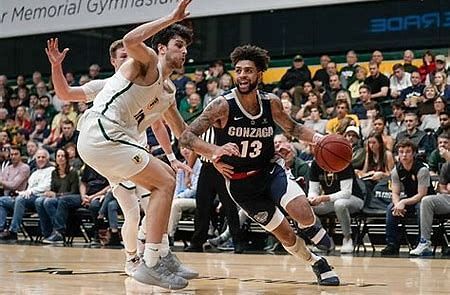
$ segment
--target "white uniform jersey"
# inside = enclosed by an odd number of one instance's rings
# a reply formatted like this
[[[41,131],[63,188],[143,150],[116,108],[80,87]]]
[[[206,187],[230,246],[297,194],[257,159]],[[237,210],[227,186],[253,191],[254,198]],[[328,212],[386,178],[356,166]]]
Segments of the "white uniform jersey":
[[[109,78],[105,79],[98,79],[90,81],[79,87],[83,88],[82,89],[86,97],[86,102],[92,102],[97,95],[104,87],[109,79]]]
[[[167,110],[171,104],[175,103],[175,96],[176,86],[169,80],[163,81],[160,69],[159,76],[156,82],[149,86],[143,86],[137,85],[123,77],[119,70],[112,77],[108,78],[103,88],[95,98],[91,111],[99,113],[111,121],[130,131],[134,136],[138,136],[143,132]]]

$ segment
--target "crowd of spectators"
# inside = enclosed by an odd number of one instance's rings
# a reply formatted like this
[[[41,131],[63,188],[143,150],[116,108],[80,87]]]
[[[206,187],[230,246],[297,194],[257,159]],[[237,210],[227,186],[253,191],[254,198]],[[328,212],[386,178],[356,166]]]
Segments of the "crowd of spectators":
[[[350,214],[360,211],[368,197],[375,198],[379,189],[391,192],[390,205],[386,204],[387,246],[381,254],[397,254],[400,243],[393,238],[399,218],[411,215],[429,220],[419,211],[422,197],[435,195],[431,180],[440,178],[440,195],[448,195],[448,163],[450,159],[450,123],[449,118],[450,80],[445,57],[426,50],[422,57],[422,64],[413,65],[414,54],[410,49],[404,52],[403,62],[395,63],[389,73],[382,73],[380,69],[385,61],[382,52],[375,50],[368,64],[360,65],[356,51],[351,50],[346,53],[346,64],[340,66],[327,55],[320,56],[320,68],[312,74],[302,55],[295,56],[290,67],[275,85],[261,85],[261,90],[273,92],[280,97],[285,112],[293,119],[323,134],[339,133],[351,142],[353,153],[352,165],[347,170],[335,174],[324,171],[314,163],[312,147],[281,134],[276,140],[277,151],[285,160],[287,169],[304,188],[317,215],[335,212],[344,234],[342,253],[351,253],[353,249]],[[111,235],[110,244],[119,244],[117,215],[120,211],[105,179],[83,164],[76,151],[78,132],[76,128],[78,119],[89,106],[85,102],[71,103],[63,101],[54,94],[51,79],[46,84],[40,72],[35,71],[29,84],[23,75],[18,75],[15,83],[10,83],[5,75],[0,75],[0,151],[2,196],[0,200],[0,239],[16,240],[23,216],[27,210],[38,212],[43,241],[47,243],[63,243],[69,210],[85,207],[90,209],[94,220],[108,219]],[[171,78],[177,88],[176,101],[181,115],[188,125],[199,116],[208,103],[233,88],[233,76],[227,70],[224,62],[218,59],[207,68],[198,68],[189,76],[182,70],[174,72]],[[186,187],[180,177],[178,181],[170,227],[170,235],[173,240],[183,208],[195,207],[196,186]],[[81,85],[100,76],[100,65],[89,66],[88,74],[81,75],[77,81],[73,73],[68,72],[64,75],[69,85]],[[429,250],[429,233],[420,239],[421,251],[411,251],[415,255],[420,255]],[[399,175],[408,172],[415,190],[407,191]],[[398,145],[413,153],[413,162],[404,159],[398,149]],[[149,143],[156,155],[160,150],[149,129]],[[12,217],[11,225],[7,226],[6,220],[9,213]],[[219,211],[220,206],[211,208],[211,212]],[[98,232],[93,240],[98,243]],[[195,171],[200,170],[200,160]],[[188,151],[181,151],[186,158]],[[191,181],[197,182],[198,174]]]

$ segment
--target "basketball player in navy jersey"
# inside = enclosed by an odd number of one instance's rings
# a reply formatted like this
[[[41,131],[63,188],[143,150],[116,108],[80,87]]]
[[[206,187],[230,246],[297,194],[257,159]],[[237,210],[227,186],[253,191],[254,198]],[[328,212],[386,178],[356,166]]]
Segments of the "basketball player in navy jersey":
[[[285,114],[280,99],[274,95],[258,91],[257,87],[268,64],[269,58],[267,51],[256,46],[247,45],[235,48],[230,56],[236,72],[236,87],[210,103],[201,115],[185,130],[180,138],[182,144],[200,154],[212,160],[215,166],[225,177],[226,185],[231,197],[248,215],[268,231],[275,235],[289,253],[311,265],[320,285],[339,285],[339,278],[325,259],[314,254],[306,246],[304,241],[296,235],[278,206],[282,207],[287,213],[299,223],[300,227],[316,244],[329,243],[329,238],[324,230],[315,225],[315,216],[300,186],[288,178],[283,167],[284,163],[272,161],[275,152],[273,142],[275,122],[291,135],[303,141],[317,143],[324,137],[295,122]],[[211,126],[215,128],[217,145],[207,143],[198,137]]]

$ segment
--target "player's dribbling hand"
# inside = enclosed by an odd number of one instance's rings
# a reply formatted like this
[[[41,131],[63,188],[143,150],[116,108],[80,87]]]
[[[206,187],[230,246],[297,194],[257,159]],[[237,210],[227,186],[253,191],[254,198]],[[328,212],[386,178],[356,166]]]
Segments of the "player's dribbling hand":
[[[177,22],[182,20],[190,15],[190,11],[186,11],[187,6],[193,1],[191,0],[180,0],[178,4],[174,11],[171,14],[172,18]]]
[[[214,168],[215,167],[218,171],[218,172],[225,176],[227,178],[231,178],[234,172],[234,168],[230,165],[226,164],[221,161],[213,161]]]
[[[240,156],[240,152],[238,147],[236,144],[232,143],[228,143],[224,145],[217,148],[214,152],[211,158],[212,161],[214,162],[218,162],[224,156]]]
[[[58,42],[58,38],[53,39],[52,37],[51,39],[47,40],[47,48],[45,48],[45,51],[51,64],[56,65],[61,64],[70,48],[66,48],[61,52],[59,51]]]

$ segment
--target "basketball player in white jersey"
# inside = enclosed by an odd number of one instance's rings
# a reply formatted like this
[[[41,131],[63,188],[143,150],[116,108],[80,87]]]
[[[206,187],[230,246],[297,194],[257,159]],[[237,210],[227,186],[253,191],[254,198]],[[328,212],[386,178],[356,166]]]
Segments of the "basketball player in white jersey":
[[[161,247],[162,234],[166,231],[173,187],[173,171],[166,165],[160,161],[151,157],[139,141],[139,136],[148,125],[163,116],[169,124],[176,136],[180,135],[185,126],[176,108],[174,101],[175,88],[168,78],[173,69],[181,67],[185,58],[187,45],[190,41],[190,31],[179,25],[171,25],[187,16],[185,10],[190,1],[180,1],[178,7],[168,16],[153,22],[142,25],[125,36],[124,41],[130,59],[124,62],[116,74],[108,80],[103,89],[96,97],[93,108],[80,119],[79,127],[80,131],[79,146],[80,155],[87,163],[109,179],[113,185],[128,179],[152,191],[152,198],[149,205],[147,240],[146,249],[144,255],[146,263],[141,265],[135,275],[136,279],[142,282],[173,289],[184,288],[187,284],[186,280],[170,272],[167,264],[179,264],[171,253],[167,255],[168,247]],[[155,37],[158,54],[141,42],[168,26],[171,26]]]
[[[113,193],[119,204],[124,215],[124,223],[121,230],[126,255],[125,270],[126,274],[131,276],[139,264],[139,254],[142,254],[144,246],[140,241],[145,239],[145,226],[141,226],[138,233],[140,218],[139,201],[142,208],[146,208],[150,192],[130,181],[125,181],[114,187]],[[69,86],[64,76],[62,68],[62,63],[69,49],[59,50],[58,38],[47,40],[46,53],[51,64],[52,80],[56,93],[62,100],[75,102],[79,101],[92,102],[97,94],[101,91],[108,79],[103,79],[93,80],[81,86]],[[179,169],[186,169],[186,166],[179,162],[173,155],[170,139],[165,126],[162,120],[158,120],[150,125],[157,139],[164,151],[173,160],[169,162],[175,171]],[[123,63],[127,58],[127,54],[123,44],[122,40],[116,40],[111,45],[109,49],[110,61],[116,71]],[[197,276],[196,271],[178,272],[183,277],[189,279]],[[147,142],[146,132],[141,133],[141,144],[145,146]],[[145,216],[142,222],[145,223]]]

